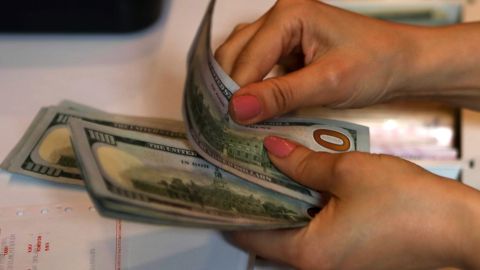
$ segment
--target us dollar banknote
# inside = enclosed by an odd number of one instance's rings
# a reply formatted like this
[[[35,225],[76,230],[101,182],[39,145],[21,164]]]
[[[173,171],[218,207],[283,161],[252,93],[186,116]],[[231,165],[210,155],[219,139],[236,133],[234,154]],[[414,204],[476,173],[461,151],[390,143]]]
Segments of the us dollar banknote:
[[[76,162],[76,156],[71,145],[70,131],[67,125],[68,119],[77,118],[96,123],[121,129],[134,130],[140,132],[169,136],[184,136],[184,124],[180,121],[161,119],[135,117],[110,114],[84,105],[69,101],[64,101],[58,105],[42,108],[32,122],[27,131],[0,166],[0,168],[13,172],[55,182],[69,184],[83,185],[83,180]]]
[[[88,190],[99,211],[104,215],[136,221],[165,224],[178,224],[226,229],[253,228],[277,228],[304,226],[318,211],[318,207],[252,183],[227,172],[211,164],[200,156],[191,148],[187,139],[183,136],[161,136],[123,130],[78,119],[72,119],[69,123],[75,152]]]
[[[214,4],[212,0],[202,21],[189,53],[188,62],[188,73],[184,93],[183,109],[188,135],[194,149],[209,161],[223,169],[259,185],[303,201],[311,203],[318,202],[319,194],[291,180],[272,165],[263,146],[263,138],[268,135],[278,135],[305,145],[315,151],[339,152],[356,151],[369,151],[369,132],[367,127],[341,121],[314,119],[279,118],[256,125],[246,126],[241,126],[232,121],[228,113],[228,103],[239,87],[220,67],[213,56],[210,44],[210,31]]]

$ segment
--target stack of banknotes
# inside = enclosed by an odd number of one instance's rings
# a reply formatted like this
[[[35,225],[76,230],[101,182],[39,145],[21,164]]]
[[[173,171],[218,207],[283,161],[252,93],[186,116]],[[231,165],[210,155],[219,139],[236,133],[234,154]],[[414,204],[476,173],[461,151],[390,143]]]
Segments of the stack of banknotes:
[[[303,226],[311,220],[321,207],[322,197],[321,193],[300,185],[276,169],[270,161],[262,143],[264,136],[276,135],[288,138],[317,151],[339,152],[354,151],[369,151],[369,133],[367,127],[340,121],[316,119],[280,118],[250,126],[238,126],[228,116],[228,101],[239,87],[220,67],[212,56],[209,37],[214,1],[209,6],[193,44],[188,59],[188,74],[185,86],[183,104],[184,122],[164,119],[135,117],[112,114],[69,101],[41,109],[20,141],[2,163],[1,168],[16,173],[65,184],[85,185],[99,212],[105,216],[149,223],[204,227],[222,229],[271,229]]]

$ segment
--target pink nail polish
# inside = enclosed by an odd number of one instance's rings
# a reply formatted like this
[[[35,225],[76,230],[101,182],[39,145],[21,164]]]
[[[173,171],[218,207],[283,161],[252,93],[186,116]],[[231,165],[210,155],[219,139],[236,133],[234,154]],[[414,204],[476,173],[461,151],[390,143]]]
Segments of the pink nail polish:
[[[249,95],[244,95],[240,96],[235,96],[231,101],[231,107],[233,115],[237,120],[244,121],[252,118],[258,115],[261,111],[261,106],[259,100],[255,96]]]
[[[279,137],[273,136],[266,136],[264,140],[264,145],[268,152],[278,157],[282,158],[287,156],[296,148],[295,144],[284,139]]]

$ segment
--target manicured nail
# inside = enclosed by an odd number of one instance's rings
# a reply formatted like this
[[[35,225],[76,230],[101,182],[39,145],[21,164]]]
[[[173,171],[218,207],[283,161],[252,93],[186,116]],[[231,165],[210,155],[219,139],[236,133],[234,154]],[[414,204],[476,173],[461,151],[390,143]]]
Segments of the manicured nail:
[[[293,143],[279,137],[273,136],[266,136],[264,140],[264,145],[268,152],[278,157],[282,158],[288,156],[296,147],[297,146]]]
[[[232,98],[231,103],[231,108],[233,116],[236,120],[244,121],[252,118],[258,115],[261,111],[261,106],[259,100],[255,96],[249,95],[243,95],[241,96],[236,96]]]

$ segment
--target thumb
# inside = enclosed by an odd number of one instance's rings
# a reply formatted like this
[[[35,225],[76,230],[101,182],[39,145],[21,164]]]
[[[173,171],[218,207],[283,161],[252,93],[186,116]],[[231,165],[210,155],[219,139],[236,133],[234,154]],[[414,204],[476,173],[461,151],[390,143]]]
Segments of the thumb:
[[[277,168],[299,183],[318,191],[326,191],[338,196],[344,194],[348,188],[345,184],[342,175],[343,168],[351,167],[353,165],[347,163],[344,154],[336,154],[324,152],[315,152],[303,146],[282,138],[274,136],[267,136],[264,140],[264,145],[268,152],[271,160]]]
[[[232,118],[237,122],[241,124],[253,124],[268,119],[279,116],[291,111],[305,106],[322,105],[334,105],[348,98],[347,94],[343,89],[341,84],[342,67],[334,63],[326,63],[324,61],[318,63],[312,64],[301,69],[282,76],[267,79],[263,81],[249,84],[237,91],[234,95],[229,105],[229,112]]]

